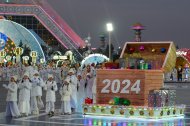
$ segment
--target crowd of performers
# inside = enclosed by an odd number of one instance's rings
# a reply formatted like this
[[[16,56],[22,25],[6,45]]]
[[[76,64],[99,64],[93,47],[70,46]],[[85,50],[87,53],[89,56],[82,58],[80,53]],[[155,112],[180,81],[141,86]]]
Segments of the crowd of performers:
[[[27,64],[24,65],[20,64],[16,64],[12,66],[6,67],[2,67],[0,72],[0,76],[2,81],[7,80],[9,81],[8,85],[3,83],[3,87],[8,90],[6,101],[7,101],[6,112],[6,116],[18,117],[23,116],[27,116],[31,114],[35,115],[39,114],[39,110],[45,108],[45,111],[48,115],[53,116],[55,111],[55,105],[56,100],[60,100],[61,102],[60,108],[56,108],[60,110],[60,114],[66,114],[70,115],[74,112],[82,112],[82,105],[86,97],[93,99],[94,104],[95,103],[96,91],[96,69],[98,69],[94,64],[90,64],[83,68],[80,67],[80,64],[76,64],[71,67],[66,62],[60,67],[51,67],[54,65],[49,65],[45,66],[41,65],[32,66]],[[61,100],[56,98],[56,91],[61,96]],[[42,100],[42,95],[45,95],[45,101]]]

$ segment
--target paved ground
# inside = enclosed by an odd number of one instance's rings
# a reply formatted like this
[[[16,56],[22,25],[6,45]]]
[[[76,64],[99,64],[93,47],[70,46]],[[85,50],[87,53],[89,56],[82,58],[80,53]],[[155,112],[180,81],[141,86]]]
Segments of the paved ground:
[[[187,105],[186,116],[183,118],[174,119],[166,120],[161,120],[157,121],[153,120],[149,121],[145,120],[133,120],[117,118],[94,117],[85,117],[81,114],[79,113],[71,115],[61,115],[57,114],[53,117],[50,117],[45,114],[44,111],[41,111],[39,116],[31,116],[23,118],[14,119],[10,118],[4,116],[5,106],[6,104],[5,99],[7,91],[2,88],[0,85],[0,126],[12,125],[13,126],[84,126],[82,125],[89,126],[186,126],[190,125],[190,84],[188,83],[180,83],[182,84],[176,83],[177,84],[166,83],[165,86],[172,89],[176,89],[177,91],[177,98],[176,102],[179,104],[185,104]],[[57,93],[57,97],[56,108],[59,109],[60,107],[60,103],[59,101],[60,97]],[[0,82],[0,84],[4,83],[6,82]]]

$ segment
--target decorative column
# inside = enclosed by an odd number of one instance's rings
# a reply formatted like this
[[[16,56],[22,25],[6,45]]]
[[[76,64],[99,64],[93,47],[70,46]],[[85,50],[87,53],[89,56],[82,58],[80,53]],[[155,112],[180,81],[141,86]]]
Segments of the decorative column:
[[[28,64],[29,56],[23,56],[22,58],[23,60],[23,64]]]
[[[4,63],[4,59],[6,55],[6,53],[3,49],[1,52],[0,50],[0,62],[3,63]]]
[[[35,65],[37,58],[37,52],[36,51],[32,51],[31,50],[30,55],[32,58],[32,63],[34,63]]]
[[[23,49],[20,47],[16,47],[14,51],[14,53],[16,56],[16,63],[20,62],[20,57],[23,53]]]

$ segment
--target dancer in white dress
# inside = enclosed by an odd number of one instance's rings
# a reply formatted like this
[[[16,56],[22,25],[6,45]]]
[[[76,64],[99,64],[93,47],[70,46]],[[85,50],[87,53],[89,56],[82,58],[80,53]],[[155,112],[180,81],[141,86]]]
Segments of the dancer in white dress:
[[[6,110],[6,116],[19,117],[20,115],[20,114],[17,103],[17,89],[18,89],[16,81],[17,81],[17,77],[16,76],[12,76],[10,79],[10,81],[8,85],[5,85],[4,83],[3,87],[5,87],[8,91],[6,101],[7,101]]]
[[[45,84],[44,88],[46,91],[46,113],[48,113],[48,115],[53,116],[54,114],[55,108],[54,104],[56,101],[56,97],[55,93],[58,89],[57,86],[56,81],[52,80],[54,79],[52,74],[49,74],[48,77],[48,79]]]
[[[71,104],[70,103],[72,91],[71,86],[70,80],[69,79],[65,79],[65,80],[62,85],[59,92],[61,96],[61,103],[62,101],[61,106],[61,114],[69,114],[70,116],[71,112]]]
[[[19,104],[18,106],[22,117],[23,116],[27,116],[31,113],[30,108],[30,92],[32,84],[31,85],[31,80],[29,78],[29,73],[25,73],[23,77],[23,78],[19,84],[19,91],[20,89],[19,94]]]

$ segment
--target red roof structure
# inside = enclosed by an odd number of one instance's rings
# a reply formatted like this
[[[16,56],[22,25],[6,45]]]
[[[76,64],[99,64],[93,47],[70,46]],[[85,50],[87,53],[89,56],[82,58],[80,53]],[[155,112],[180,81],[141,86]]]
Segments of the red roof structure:
[[[0,15],[22,15],[33,16],[37,18],[40,22],[40,23],[44,25],[48,30],[61,44],[67,48],[76,48],[85,46],[85,43],[72,29],[57,13],[45,0],[0,0]]]

